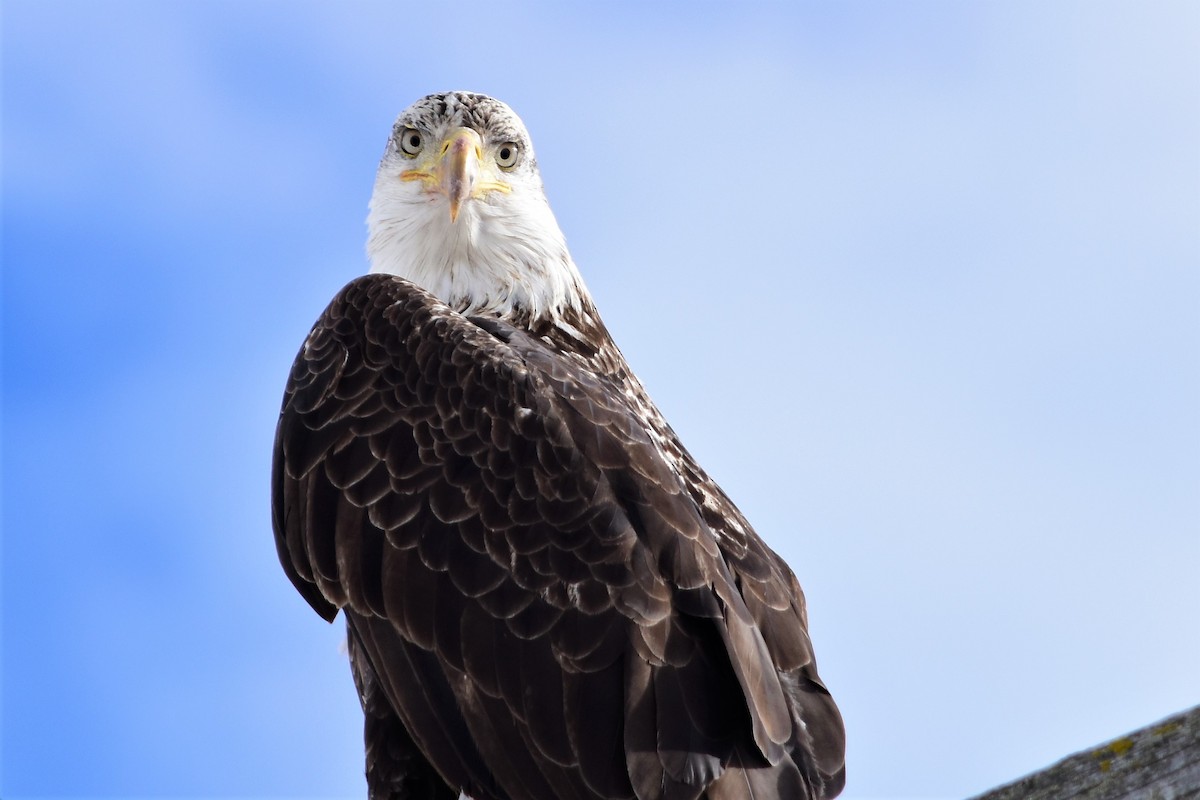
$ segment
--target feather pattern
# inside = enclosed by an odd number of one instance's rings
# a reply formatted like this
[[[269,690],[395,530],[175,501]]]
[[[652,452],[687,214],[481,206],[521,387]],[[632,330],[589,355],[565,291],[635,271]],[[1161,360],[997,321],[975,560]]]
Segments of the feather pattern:
[[[496,317],[464,317],[406,279],[371,274],[347,285],[315,324],[292,369],[277,433],[274,479],[276,541],[286,573],[315,610],[329,620],[342,609],[350,627],[352,663],[368,720],[369,768],[373,797],[441,797],[430,776],[479,800],[832,797],[841,787],[843,738],[840,717],[816,673],[800,589],[788,567],[757,538],[736,509],[694,462],[636,383],[597,317],[575,320],[595,349],[583,351],[549,325],[526,331]],[[804,785],[805,794],[769,793],[768,787]]]

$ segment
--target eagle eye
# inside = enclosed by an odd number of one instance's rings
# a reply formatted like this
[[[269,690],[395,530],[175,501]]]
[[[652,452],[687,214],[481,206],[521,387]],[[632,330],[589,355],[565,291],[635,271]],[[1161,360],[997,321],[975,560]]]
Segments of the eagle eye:
[[[401,151],[405,156],[410,158],[414,157],[420,152],[422,145],[422,137],[420,131],[410,127],[404,129],[400,137],[400,147]]]
[[[497,164],[501,169],[506,170],[512,169],[515,165],[517,161],[519,153],[519,146],[514,142],[505,142],[498,147],[496,153],[496,160]]]

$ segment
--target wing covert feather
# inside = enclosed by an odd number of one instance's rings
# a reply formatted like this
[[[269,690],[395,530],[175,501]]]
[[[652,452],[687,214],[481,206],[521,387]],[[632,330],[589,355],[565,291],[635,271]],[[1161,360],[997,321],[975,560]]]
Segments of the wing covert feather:
[[[803,597],[789,569],[758,539],[655,415],[648,424],[619,376],[598,374],[501,320],[464,318],[405,280],[375,274],[353,281],[336,297],[311,331],[292,369],[277,432],[273,485],[275,539],[285,571],[307,601],[327,620],[346,609],[357,676],[391,704],[401,725],[442,780],[483,800],[574,798],[700,797],[708,785],[727,787],[730,765],[753,764],[752,781],[764,785],[797,766],[818,783],[841,770],[840,718],[817,676],[807,636]]]

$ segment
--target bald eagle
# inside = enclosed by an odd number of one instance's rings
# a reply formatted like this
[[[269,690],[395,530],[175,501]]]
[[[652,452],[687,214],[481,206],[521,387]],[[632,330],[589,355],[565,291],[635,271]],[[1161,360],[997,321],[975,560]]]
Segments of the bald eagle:
[[[310,606],[327,621],[344,612],[352,672],[365,716],[366,776],[371,798],[510,800],[761,800],[835,797],[844,785],[844,730],[838,710],[817,673],[801,589],[792,572],[688,453],[631,371],[600,318],[547,203],[527,128],[506,104],[479,94],[452,92],[422,98],[398,117],[378,169],[368,216],[370,273],[343,288],[316,322],[291,367],[275,439],[272,492],[274,538],[285,573]]]

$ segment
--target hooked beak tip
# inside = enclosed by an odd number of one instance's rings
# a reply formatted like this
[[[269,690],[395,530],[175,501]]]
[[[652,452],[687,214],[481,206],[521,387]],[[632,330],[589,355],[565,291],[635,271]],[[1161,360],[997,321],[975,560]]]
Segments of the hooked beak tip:
[[[480,137],[475,131],[465,128],[457,128],[442,142],[440,171],[442,187],[448,197],[451,222],[456,222],[464,201],[471,197],[479,174],[481,151]]]

